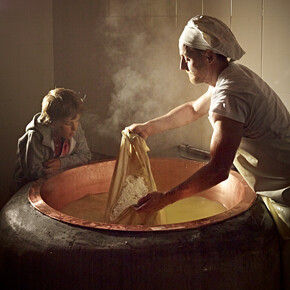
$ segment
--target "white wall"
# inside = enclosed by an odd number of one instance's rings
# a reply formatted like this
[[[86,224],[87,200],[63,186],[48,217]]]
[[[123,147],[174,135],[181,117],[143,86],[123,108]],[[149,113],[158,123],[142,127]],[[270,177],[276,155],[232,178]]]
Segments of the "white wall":
[[[289,111],[290,105],[290,84],[289,80],[290,74],[290,51],[288,47],[290,40],[290,32],[289,34],[290,20],[289,16],[290,10],[290,0],[222,0],[204,0],[204,13],[218,17],[228,24],[244,49],[247,52],[239,62],[248,66],[262,77],[278,94],[286,105]],[[219,12],[225,8],[226,13]]]
[[[109,154],[114,154],[118,148],[119,132],[126,125],[136,122],[141,122],[164,113],[179,104],[197,97],[205,90],[204,86],[194,86],[190,85],[184,73],[178,70],[178,63],[179,59],[177,47],[178,38],[185,24],[192,16],[203,13],[217,17],[224,21],[233,31],[247,54],[239,61],[248,66],[265,79],[276,91],[288,107],[290,107],[289,85],[289,51],[287,47],[290,37],[287,32],[290,22],[288,15],[290,11],[290,2],[286,0],[171,0],[118,1],[108,1],[103,27],[107,34],[99,39],[107,44],[103,51],[107,51],[105,69],[110,67],[106,74],[111,81],[110,89],[105,92],[109,94],[101,97],[107,100],[114,96],[114,100],[108,115],[101,118],[110,117],[105,124],[101,123],[102,128],[96,127],[93,136],[94,149]],[[151,151],[158,151],[180,143],[187,143],[200,148],[208,149],[212,130],[207,120],[203,119],[193,125],[157,136],[152,137],[148,141]],[[145,72],[139,69],[145,64],[146,68]],[[100,101],[100,95],[92,98]],[[146,91],[144,83],[150,86]],[[132,82],[136,82],[136,87],[132,86]],[[106,146],[109,141],[112,146]],[[147,48],[144,51],[142,45]]]
[[[83,120],[88,134],[89,143],[92,149],[104,154],[113,155],[118,152],[121,129],[133,122],[141,122],[166,112],[175,106],[198,97],[206,88],[204,85],[192,86],[184,72],[179,71],[178,38],[189,18],[202,13],[218,17],[230,26],[246,53],[240,62],[248,66],[265,79],[280,96],[286,105],[290,108],[290,51],[287,46],[290,42],[289,24],[290,0],[121,0],[1,0],[0,5],[0,29],[1,43],[0,47],[1,117],[0,129],[2,138],[1,147],[0,182],[1,189],[0,206],[8,197],[8,188],[15,159],[16,143],[33,114],[39,111],[42,97],[55,85],[74,89],[88,95],[86,101],[88,112]],[[150,138],[148,142],[152,152],[162,151],[171,146],[185,143],[208,150],[211,133],[211,128],[206,118],[193,125]]]

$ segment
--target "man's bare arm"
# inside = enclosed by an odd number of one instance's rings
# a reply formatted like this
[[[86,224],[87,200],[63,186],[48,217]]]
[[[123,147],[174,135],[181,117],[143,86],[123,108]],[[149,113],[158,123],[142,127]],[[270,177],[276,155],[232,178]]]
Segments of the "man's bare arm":
[[[195,121],[201,117],[208,113],[209,108],[210,104],[211,92],[211,87],[208,91],[196,100],[191,102],[186,103],[177,107],[166,114],[146,122],[142,124],[134,124],[129,126],[129,130],[134,133],[138,134],[145,139],[150,136],[156,134],[172,129],[178,128],[189,124]]]
[[[195,195],[204,190],[211,188],[227,178],[231,168],[232,163],[241,140],[243,124],[239,122],[214,114],[214,132],[212,137],[210,149],[211,159],[209,163],[204,166],[183,182],[174,188],[165,193],[155,192],[146,196],[138,202],[138,210],[149,212],[158,210],[178,200]]]

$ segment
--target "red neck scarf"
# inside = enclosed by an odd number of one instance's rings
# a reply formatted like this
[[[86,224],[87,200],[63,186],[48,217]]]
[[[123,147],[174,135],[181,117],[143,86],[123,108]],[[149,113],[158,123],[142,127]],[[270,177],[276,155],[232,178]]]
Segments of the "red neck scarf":
[[[55,136],[53,137],[54,147],[54,157],[57,158],[63,157],[67,155],[69,152],[70,147],[70,143],[68,139],[65,139],[61,137]]]

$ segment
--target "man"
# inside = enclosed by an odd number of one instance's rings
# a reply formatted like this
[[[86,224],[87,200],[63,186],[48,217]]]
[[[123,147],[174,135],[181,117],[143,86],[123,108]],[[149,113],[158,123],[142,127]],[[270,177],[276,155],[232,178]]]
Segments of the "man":
[[[186,125],[208,114],[213,127],[213,133],[210,146],[210,161],[181,184],[165,193],[157,192],[151,193],[139,200],[137,210],[147,212],[156,211],[173,202],[194,195],[219,183],[228,177],[233,162],[238,170],[253,189],[264,196],[266,201],[275,212],[278,220],[277,225],[285,237],[290,237],[290,122],[290,114],[274,91],[258,76],[246,67],[233,62],[243,56],[244,52],[228,27],[218,19],[207,16],[196,16],[189,21],[179,39],[180,60],[180,69],[185,70],[191,83],[205,83],[209,85],[208,91],[196,100],[182,105],[162,116],[141,124],[134,124],[129,127],[131,131],[145,138],[157,133]]]

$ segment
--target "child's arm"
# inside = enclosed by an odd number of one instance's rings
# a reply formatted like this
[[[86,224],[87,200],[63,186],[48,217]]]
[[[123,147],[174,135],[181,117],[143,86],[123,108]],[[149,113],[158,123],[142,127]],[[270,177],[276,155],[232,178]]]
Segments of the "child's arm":
[[[59,172],[61,167],[61,163],[59,158],[53,158],[55,159],[51,159],[43,163],[44,168],[42,172],[43,172],[43,175],[48,177]]]
[[[61,169],[66,169],[81,165],[88,163],[91,159],[91,155],[92,156],[87,143],[84,132],[82,128],[80,123],[79,126],[75,136],[74,137],[76,143],[75,147],[70,155],[68,155],[62,158],[60,158],[61,165]]]
[[[41,136],[38,132],[31,130],[26,133],[19,141],[18,155],[21,169],[24,175],[27,180],[35,180],[42,177],[43,166],[43,162],[48,159],[48,153],[46,149],[42,144],[42,140]]]

